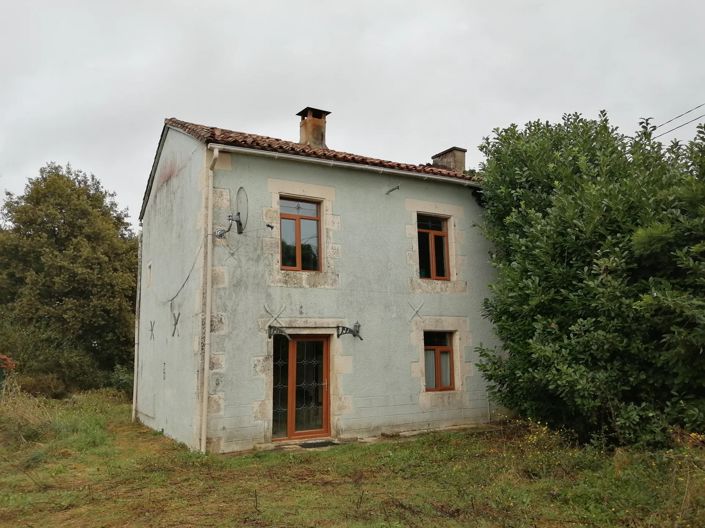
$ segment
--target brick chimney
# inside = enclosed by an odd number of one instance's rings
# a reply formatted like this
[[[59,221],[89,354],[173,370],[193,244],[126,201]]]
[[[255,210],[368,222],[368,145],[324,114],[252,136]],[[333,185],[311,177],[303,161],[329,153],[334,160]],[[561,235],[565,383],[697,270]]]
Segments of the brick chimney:
[[[325,141],[326,125],[326,117],[330,112],[310,107],[306,107],[295,115],[301,116],[300,127],[300,143],[306,145],[319,148],[327,148]]]
[[[433,166],[450,170],[460,173],[463,173],[465,169],[465,157],[467,149],[456,147],[452,147],[432,156]]]

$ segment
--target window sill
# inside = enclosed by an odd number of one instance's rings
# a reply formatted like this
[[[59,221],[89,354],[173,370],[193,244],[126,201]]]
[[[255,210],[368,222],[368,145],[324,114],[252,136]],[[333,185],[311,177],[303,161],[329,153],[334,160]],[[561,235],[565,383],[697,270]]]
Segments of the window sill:
[[[447,409],[456,408],[461,408],[465,403],[467,399],[467,395],[466,392],[458,388],[451,390],[444,390],[428,391],[424,389],[420,394],[419,401],[422,407],[428,409],[438,409],[442,408]]]
[[[339,287],[339,278],[338,274],[328,271],[290,270],[278,268],[269,275],[268,286],[299,288],[327,288],[334,289]]]
[[[467,293],[467,281],[446,279],[429,279],[414,277],[410,278],[410,291],[417,293]]]

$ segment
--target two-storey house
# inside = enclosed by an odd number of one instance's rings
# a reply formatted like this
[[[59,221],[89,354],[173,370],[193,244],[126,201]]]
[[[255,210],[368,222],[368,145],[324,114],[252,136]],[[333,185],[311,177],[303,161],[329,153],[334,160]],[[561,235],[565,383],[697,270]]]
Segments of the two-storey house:
[[[134,417],[195,449],[224,452],[315,438],[352,439],[392,432],[435,429],[489,421],[492,412],[483,379],[477,369],[475,346],[495,342],[491,324],[480,315],[492,273],[488,255],[489,247],[479,228],[481,209],[473,195],[478,186],[474,173],[465,171],[465,150],[453,147],[433,156],[433,163],[420,165],[392,162],[328,149],[325,138],[327,112],[309,107],[300,112],[300,142],[295,142],[166,119],[143,201],[135,367]]]

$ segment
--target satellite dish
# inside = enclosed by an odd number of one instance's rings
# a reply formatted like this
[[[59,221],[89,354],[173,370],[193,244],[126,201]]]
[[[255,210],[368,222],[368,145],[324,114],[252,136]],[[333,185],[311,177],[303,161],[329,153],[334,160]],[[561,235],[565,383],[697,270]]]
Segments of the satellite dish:
[[[237,233],[241,235],[244,231],[247,224],[248,216],[248,201],[247,194],[244,188],[240,187],[237,192],[235,201],[236,211],[235,217],[234,219],[237,225]]]

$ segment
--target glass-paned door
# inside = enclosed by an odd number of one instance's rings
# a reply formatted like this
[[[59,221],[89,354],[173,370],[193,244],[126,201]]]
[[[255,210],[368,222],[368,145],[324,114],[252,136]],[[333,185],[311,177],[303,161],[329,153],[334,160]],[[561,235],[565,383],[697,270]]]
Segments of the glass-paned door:
[[[283,336],[277,334],[274,338],[273,373],[273,413],[272,436],[275,439],[325,436],[329,434],[328,417],[328,338],[319,336],[294,336],[290,342]]]

